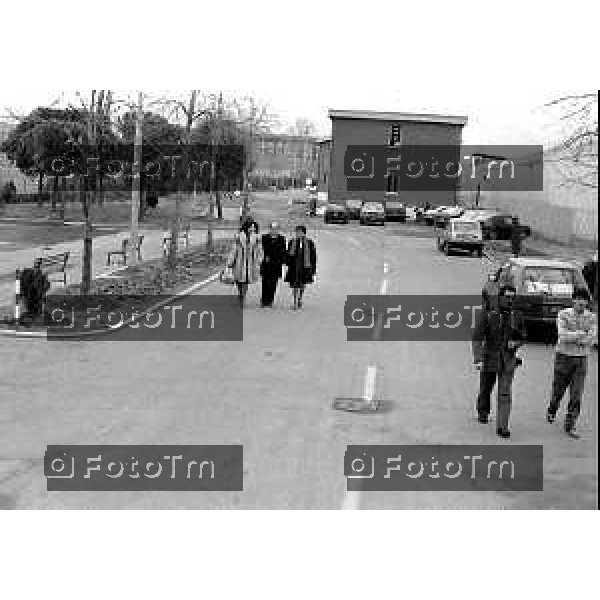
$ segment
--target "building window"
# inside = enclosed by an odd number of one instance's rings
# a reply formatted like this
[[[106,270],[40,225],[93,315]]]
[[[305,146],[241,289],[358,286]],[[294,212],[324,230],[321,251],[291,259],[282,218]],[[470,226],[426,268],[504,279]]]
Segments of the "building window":
[[[400,124],[396,123],[391,125],[389,144],[391,146],[397,146],[401,145],[401,128]]]

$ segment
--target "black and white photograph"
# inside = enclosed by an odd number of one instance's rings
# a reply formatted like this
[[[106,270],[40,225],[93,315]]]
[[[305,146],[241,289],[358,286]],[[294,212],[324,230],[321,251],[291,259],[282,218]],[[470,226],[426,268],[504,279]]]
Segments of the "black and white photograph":
[[[270,553],[301,552],[282,559],[306,591],[287,578],[266,588],[221,589],[210,597],[336,597],[411,595],[432,599],[446,593],[427,588],[362,581],[353,589],[348,574],[381,560],[382,571],[398,545],[423,553],[449,526],[444,554],[469,561],[497,596],[590,594],[588,572],[568,555],[594,555],[576,536],[598,534],[598,79],[592,2],[485,4],[467,1],[456,4],[233,3],[223,6],[197,4],[32,6],[27,16],[2,10],[6,69],[0,90],[0,516],[32,534],[50,540],[31,520],[76,530],[98,527],[97,541],[114,525],[119,531],[102,553],[122,552],[126,538],[158,551],[172,542],[126,531],[138,518],[196,538],[184,553],[210,552],[202,526],[229,527],[227,535],[211,531],[220,552],[244,550],[269,572]],[[348,559],[332,569],[349,590],[321,587],[309,566],[333,539]],[[147,593],[109,587],[68,597],[153,597],[185,597],[166,583]],[[509,546],[478,566],[486,551],[471,535]],[[531,589],[511,581],[510,568],[538,581]],[[469,598],[470,591],[451,585],[445,595]],[[527,553],[526,538],[541,544]]]

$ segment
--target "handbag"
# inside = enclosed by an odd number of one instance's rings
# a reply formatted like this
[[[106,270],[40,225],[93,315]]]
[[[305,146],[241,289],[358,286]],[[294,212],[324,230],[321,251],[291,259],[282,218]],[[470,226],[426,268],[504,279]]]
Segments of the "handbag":
[[[228,266],[222,270],[220,274],[219,278],[222,283],[230,285],[235,283],[235,279],[234,275],[233,270],[230,266]]]

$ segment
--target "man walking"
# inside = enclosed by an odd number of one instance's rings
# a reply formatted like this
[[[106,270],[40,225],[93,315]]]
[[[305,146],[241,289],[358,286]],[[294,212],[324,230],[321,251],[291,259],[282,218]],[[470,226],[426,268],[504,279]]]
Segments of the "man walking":
[[[570,397],[564,427],[565,432],[571,437],[578,438],[575,428],[580,411],[585,378],[587,373],[587,365],[590,349],[596,339],[597,333],[596,316],[588,308],[588,292],[580,288],[573,291],[573,307],[561,310],[557,315],[558,342],[556,349],[552,390],[550,402],[547,411],[547,421],[553,424],[566,388],[570,387]]]
[[[260,271],[262,278],[262,290],[261,307],[271,307],[273,303],[279,278],[282,276],[282,267],[286,260],[286,254],[287,250],[285,237],[279,233],[277,223],[271,223],[269,233],[262,236],[263,258]]]
[[[518,217],[514,217],[512,222],[511,239],[511,248],[513,256],[517,258],[519,257],[522,251],[523,232]]]
[[[475,326],[472,345],[475,365],[480,372],[480,387],[477,403],[478,421],[483,424],[487,424],[491,407],[491,395],[497,378],[498,382],[497,397],[497,434],[504,438],[510,438],[509,421],[512,399],[512,384],[516,367],[521,363],[515,352],[524,344],[525,334],[521,321],[513,311],[516,289],[511,286],[503,286],[499,293],[499,310],[486,310],[481,312]]]

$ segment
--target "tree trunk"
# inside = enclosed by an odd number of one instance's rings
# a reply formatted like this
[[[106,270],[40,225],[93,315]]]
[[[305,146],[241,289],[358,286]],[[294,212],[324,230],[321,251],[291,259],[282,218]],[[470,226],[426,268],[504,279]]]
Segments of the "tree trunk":
[[[90,291],[91,283],[92,242],[89,200],[88,187],[85,182],[85,178],[82,176],[80,193],[85,222],[84,225],[84,240],[83,257],[82,274],[81,291],[82,295],[88,295]]]
[[[42,208],[43,202],[43,194],[42,196],[43,188],[43,173],[41,172],[39,173],[38,184],[38,206]]]
[[[54,179],[53,192],[52,190],[51,210],[54,212],[56,209],[58,190],[58,175],[55,175]]]

